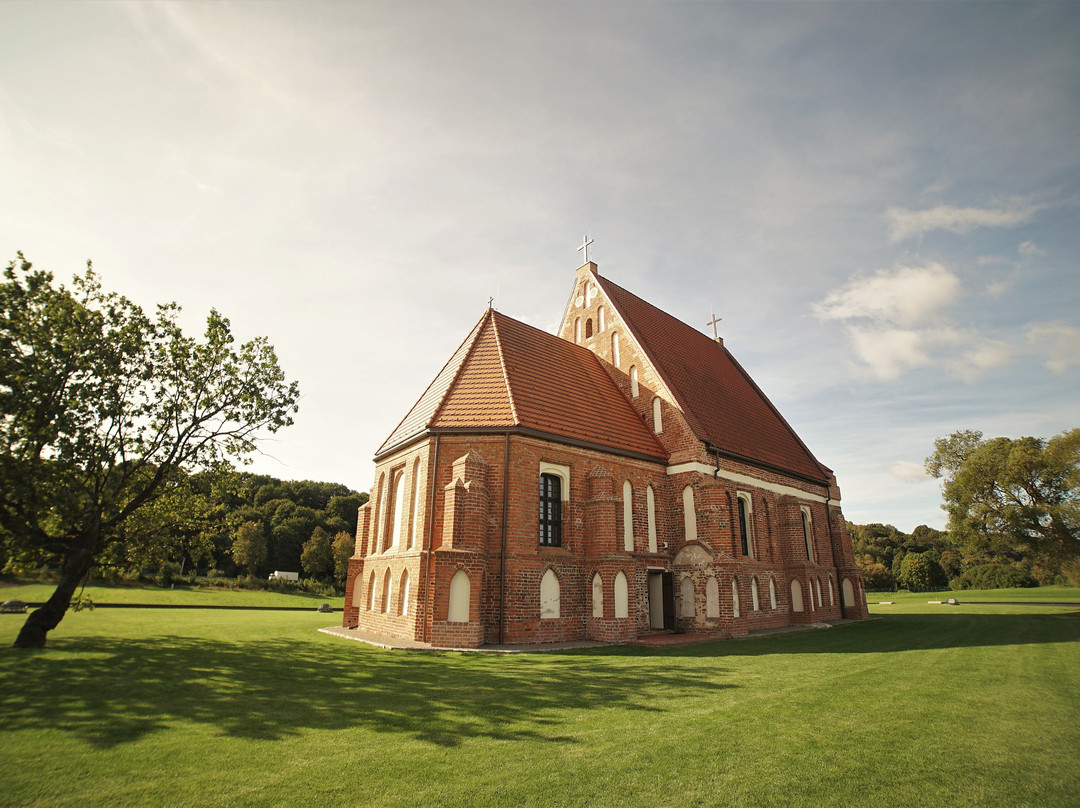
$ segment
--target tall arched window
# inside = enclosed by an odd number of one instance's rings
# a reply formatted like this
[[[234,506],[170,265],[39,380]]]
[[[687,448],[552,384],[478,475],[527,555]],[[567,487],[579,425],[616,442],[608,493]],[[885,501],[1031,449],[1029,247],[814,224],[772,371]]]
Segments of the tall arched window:
[[[391,573],[389,568],[386,569],[383,581],[383,588],[381,606],[381,611],[388,614],[391,594]]]
[[[834,596],[834,590],[832,580],[830,576],[828,579],[828,586],[829,600],[830,608],[835,605]]]
[[[775,583],[774,579],[770,578],[769,584],[770,604],[770,609],[775,610],[776,608],[776,592]]]
[[[404,504],[404,468],[395,475],[393,489],[392,522],[390,528],[391,534],[390,543],[390,547],[399,548],[401,544],[402,517]]]
[[[380,474],[377,491],[372,520],[373,538],[370,548],[371,553],[380,552],[383,548],[383,535],[382,524],[380,520],[384,505],[385,474]]]
[[[648,486],[646,490],[647,517],[648,527],[648,546],[649,552],[657,552],[657,538],[655,514],[655,499],[652,487]]]
[[[593,333],[593,327],[592,318],[587,318],[585,325],[585,338],[587,339],[592,337]]]
[[[813,544],[813,536],[811,516],[809,509],[804,506],[800,510],[804,535],[805,547],[807,560],[814,561]]]
[[[631,389],[632,398],[637,398],[639,394],[638,371],[636,366],[631,366],[629,370],[629,374]]]
[[[369,577],[368,588],[368,605],[367,607],[369,611],[374,611],[376,602],[376,575],[374,570],[372,570]]]
[[[752,515],[751,501],[748,494],[740,493],[737,496],[737,501],[739,521],[740,541],[742,555],[749,557],[753,557],[752,526]]]
[[[706,617],[711,618],[720,617],[719,602],[718,583],[715,577],[710,576],[706,582]]]
[[[752,578],[751,586],[752,608],[755,612],[760,610],[760,605],[758,583],[757,578]]]
[[[561,534],[562,480],[558,475],[543,473],[540,477],[540,518],[539,522],[540,538],[540,544],[547,546],[561,546]]]
[[[410,526],[408,542],[409,549],[416,545],[417,525],[419,518],[419,495],[421,486],[420,471],[420,459],[418,458],[414,461],[412,479],[413,493],[410,517]]]
[[[598,618],[603,618],[603,583],[600,574],[596,573],[593,578],[592,585],[592,616]]]
[[[623,485],[623,549],[627,552],[633,552],[634,548],[633,530],[632,491],[632,485],[628,479]]]
[[[798,580],[793,579],[791,583],[791,607],[793,612],[802,612],[804,609],[802,591],[801,586]]]
[[[685,541],[692,541],[697,539],[696,516],[696,512],[693,487],[689,485],[684,487],[682,495],[683,503],[684,529]]]
[[[681,586],[681,616],[686,617],[694,617],[696,613],[693,582],[690,576],[687,576],[682,579]]]
[[[620,355],[619,351],[620,347],[619,342],[619,336],[617,332],[614,332],[611,337],[612,363],[617,369],[620,364]]]
[[[616,574],[614,585],[614,597],[615,611],[614,616],[617,618],[624,618],[628,617],[628,585],[626,577],[624,573],[620,571]]]
[[[736,617],[740,617],[740,605],[738,587],[737,579],[733,578],[731,586],[732,590],[733,616]]]
[[[661,411],[661,399],[658,397],[654,397],[653,402],[653,410],[654,432],[658,434],[662,433],[663,429]]]

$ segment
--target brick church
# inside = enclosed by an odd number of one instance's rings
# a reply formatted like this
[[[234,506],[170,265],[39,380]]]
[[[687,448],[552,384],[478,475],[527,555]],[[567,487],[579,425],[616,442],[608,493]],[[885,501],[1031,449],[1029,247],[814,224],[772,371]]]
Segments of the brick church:
[[[359,512],[356,550],[349,567],[343,626],[447,647],[547,643],[587,639],[618,642],[665,630],[736,637],[763,628],[867,616],[862,580],[854,559],[834,474],[818,461],[723,344],[667,314],[602,276],[589,261],[578,271],[557,337],[488,309],[375,456],[375,481],[370,500]]]

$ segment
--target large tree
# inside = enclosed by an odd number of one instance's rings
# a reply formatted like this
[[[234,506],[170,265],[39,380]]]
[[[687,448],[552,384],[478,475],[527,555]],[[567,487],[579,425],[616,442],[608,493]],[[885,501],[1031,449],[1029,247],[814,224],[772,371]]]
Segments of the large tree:
[[[1004,554],[1013,553],[1060,561],[1080,555],[1080,429],[1073,429],[1047,440],[1032,437],[984,439],[979,431],[963,430],[935,441],[935,453],[926,459],[926,470],[932,476],[943,479],[944,506],[949,515],[950,537],[972,549]]]
[[[122,295],[104,291],[91,266],[68,287],[55,284],[53,274],[35,269],[21,254],[6,269],[0,289],[0,537],[11,554],[34,554],[59,563],[60,583],[45,605],[31,613],[14,643],[19,647],[43,647],[47,634],[62,620],[76,588],[99,558],[116,552],[118,543],[137,540],[144,532],[127,530],[135,514],[165,496],[179,472],[220,467],[253,451],[259,435],[291,424],[299,394],[296,382],[286,381],[269,341],[259,337],[235,347],[229,320],[211,310],[202,340],[186,337],[177,323],[179,306],[161,305],[153,317]]]

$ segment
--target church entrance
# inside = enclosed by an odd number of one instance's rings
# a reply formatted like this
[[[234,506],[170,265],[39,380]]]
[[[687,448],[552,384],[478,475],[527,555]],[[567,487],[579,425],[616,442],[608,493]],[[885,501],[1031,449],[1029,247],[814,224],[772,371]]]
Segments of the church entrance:
[[[650,570],[648,574],[648,585],[650,628],[654,630],[675,630],[675,606],[673,574],[669,571],[655,570]]]

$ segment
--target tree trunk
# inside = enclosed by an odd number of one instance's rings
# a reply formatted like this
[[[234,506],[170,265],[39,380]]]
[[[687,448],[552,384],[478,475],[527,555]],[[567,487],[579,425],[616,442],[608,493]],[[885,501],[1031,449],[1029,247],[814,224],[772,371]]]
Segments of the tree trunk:
[[[22,648],[40,648],[45,646],[47,633],[53,629],[60,623],[70,604],[74,592],[93,564],[93,553],[87,550],[80,549],[74,551],[65,558],[61,571],[60,580],[56,589],[45,604],[32,612],[28,617],[14,642],[13,647]]]

